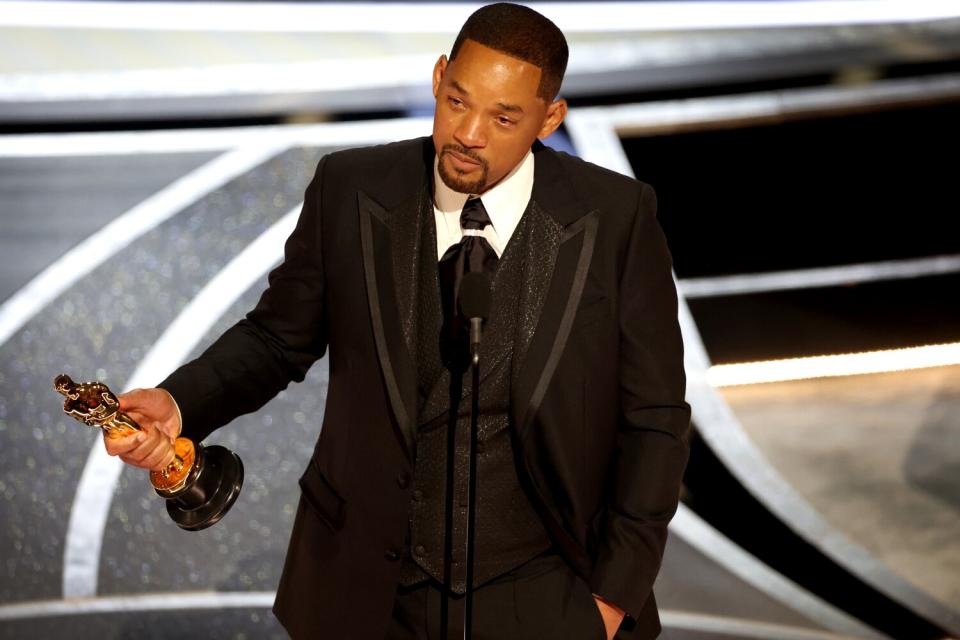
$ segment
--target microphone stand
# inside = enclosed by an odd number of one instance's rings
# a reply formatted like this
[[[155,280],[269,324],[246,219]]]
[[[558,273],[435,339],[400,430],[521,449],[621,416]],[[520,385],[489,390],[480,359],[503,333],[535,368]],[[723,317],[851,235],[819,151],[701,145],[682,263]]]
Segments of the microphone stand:
[[[470,433],[469,438],[468,487],[467,495],[468,515],[466,537],[466,581],[463,620],[464,640],[472,640],[473,605],[473,569],[475,553],[476,487],[476,465],[478,434],[479,400],[479,349],[483,317],[470,318],[470,363],[472,380]],[[449,639],[449,591],[451,583],[451,567],[453,520],[456,413],[451,411],[452,418],[448,421],[445,525],[444,548],[444,593],[440,605],[440,617],[441,635],[444,640]],[[451,393],[452,407],[459,397],[462,385],[453,383]]]
[[[466,536],[466,580],[463,619],[464,640],[472,639],[472,592],[475,522],[476,468],[476,450],[479,409],[479,338],[483,317],[471,318],[470,343],[470,369],[472,373],[471,416],[469,440],[468,485],[466,499],[469,505]],[[443,567],[443,596],[440,603],[440,619],[441,637],[445,640],[449,639],[449,601],[452,581],[451,577],[453,542],[453,517],[455,497],[455,468],[457,411],[451,410],[447,426],[445,525]],[[450,399],[453,410],[458,406],[462,391],[462,375],[453,375],[451,383]]]
[[[458,405],[462,390],[462,376],[452,376],[450,394],[451,409],[447,421],[446,481],[445,494],[443,576],[443,593],[440,603],[440,624],[442,640],[449,640],[449,603],[451,590],[453,521],[455,490],[456,427],[457,421],[457,413],[455,409]]]
[[[473,585],[475,557],[475,540],[477,468],[477,457],[480,381],[479,354],[483,322],[490,313],[491,278],[486,272],[470,272],[465,274],[460,286],[458,305],[464,319],[469,319],[469,350],[472,384],[469,447],[468,483],[466,499],[468,507],[465,545],[466,549],[465,590],[463,621],[464,640],[472,639],[473,607]],[[456,369],[458,373],[451,378],[451,408],[448,422],[447,443],[447,484],[444,557],[444,596],[441,600],[441,628],[443,640],[449,640],[448,625],[448,599],[450,595],[454,490],[454,468],[456,429],[458,413],[457,407],[461,398],[463,363],[460,359],[461,364]]]
[[[473,579],[475,544],[476,495],[478,426],[479,408],[479,350],[483,319],[479,317],[470,318],[470,345],[472,384],[468,483],[468,516],[466,536],[466,588],[464,616],[464,640],[472,640],[473,589]]]

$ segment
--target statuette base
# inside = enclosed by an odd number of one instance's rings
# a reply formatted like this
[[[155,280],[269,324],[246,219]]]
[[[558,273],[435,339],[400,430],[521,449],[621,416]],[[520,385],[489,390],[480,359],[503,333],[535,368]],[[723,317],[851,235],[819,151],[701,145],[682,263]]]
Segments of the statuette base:
[[[166,507],[169,515],[180,528],[191,531],[199,531],[215,524],[226,514],[238,497],[243,483],[244,473],[242,461],[235,453],[221,446],[196,447],[196,457],[186,484],[175,492],[162,491],[155,487],[156,492],[166,499]]]

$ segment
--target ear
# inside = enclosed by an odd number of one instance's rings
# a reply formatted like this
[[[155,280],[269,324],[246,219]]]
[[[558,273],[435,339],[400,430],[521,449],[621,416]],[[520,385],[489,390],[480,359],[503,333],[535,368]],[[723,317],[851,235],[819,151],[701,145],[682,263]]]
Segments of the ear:
[[[432,79],[432,85],[433,95],[435,99],[438,97],[440,85],[444,76],[448,61],[446,55],[442,54],[438,59],[434,67]]]
[[[552,134],[560,125],[563,121],[567,113],[567,104],[565,99],[558,99],[548,105],[546,116],[542,126],[537,136],[541,140],[546,138]]]

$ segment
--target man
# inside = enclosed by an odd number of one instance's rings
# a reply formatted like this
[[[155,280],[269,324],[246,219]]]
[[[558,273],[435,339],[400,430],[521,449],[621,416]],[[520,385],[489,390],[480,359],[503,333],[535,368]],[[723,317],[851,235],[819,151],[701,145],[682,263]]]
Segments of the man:
[[[552,22],[526,7],[499,3],[480,9],[465,23],[448,57],[441,55],[432,73],[436,107],[432,137],[330,154],[321,160],[281,263],[256,308],[197,359],[176,371],[157,388],[122,395],[123,408],[147,428],[140,437],[105,441],[109,452],[138,467],[159,468],[171,459],[170,441],[180,432],[198,441],[239,414],[255,411],[329,350],[329,385],[322,431],[307,470],[274,612],[295,638],[439,638],[439,610],[446,592],[452,631],[463,611],[466,435],[469,423],[470,383],[455,354],[462,353],[454,300],[462,271],[482,270],[492,275],[492,305],[481,348],[474,623],[475,638],[654,638],[661,630],[651,584],[657,575],[686,460],[689,418],[670,256],[656,218],[653,188],[540,145],[563,122],[567,103],[557,97],[567,60],[567,42]],[[456,433],[451,574],[443,571],[447,433]]]

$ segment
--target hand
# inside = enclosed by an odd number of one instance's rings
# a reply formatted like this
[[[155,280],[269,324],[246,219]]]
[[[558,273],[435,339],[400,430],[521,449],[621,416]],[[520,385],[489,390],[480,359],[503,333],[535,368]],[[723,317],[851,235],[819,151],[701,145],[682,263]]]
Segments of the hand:
[[[599,609],[606,628],[607,640],[613,640],[616,633],[620,626],[625,615],[624,611],[593,593],[594,599]]]
[[[118,456],[123,462],[138,467],[153,470],[162,470],[173,461],[175,456],[174,441],[179,434],[181,429],[179,410],[173,398],[167,391],[160,389],[136,389],[118,396],[121,411],[126,413],[139,424],[142,430],[137,433],[119,437],[111,437],[104,431],[104,443],[107,453],[112,456]]]

